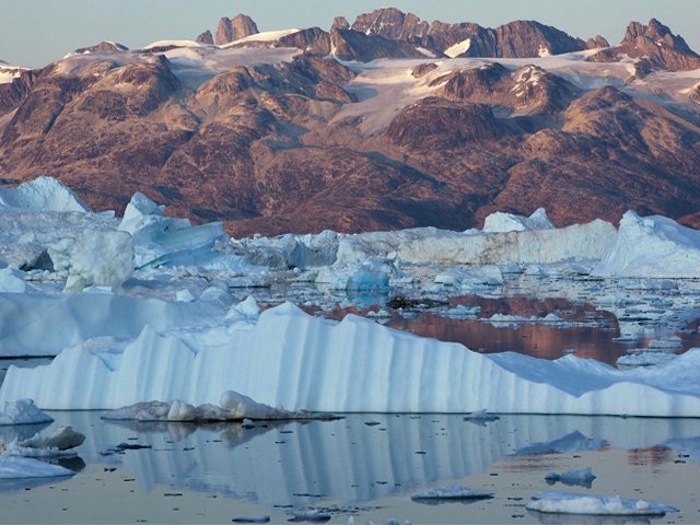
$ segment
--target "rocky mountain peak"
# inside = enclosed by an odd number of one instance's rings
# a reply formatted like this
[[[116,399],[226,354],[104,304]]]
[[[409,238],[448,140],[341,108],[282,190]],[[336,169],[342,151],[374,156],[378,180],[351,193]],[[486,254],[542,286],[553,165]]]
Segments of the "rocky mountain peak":
[[[196,37],[196,42],[203,44],[212,45],[214,44],[214,40],[211,31],[207,29]]]
[[[420,20],[420,18],[411,13],[406,14],[398,9],[391,7],[389,8],[381,8],[369,13],[359,15],[356,19],[351,28],[352,30],[363,33],[367,35],[377,35],[392,40],[403,40],[417,38],[427,35],[430,27],[428,23]]]
[[[334,18],[331,28],[331,30],[338,29],[349,29],[350,27],[348,20],[344,17],[343,16],[339,16]]]
[[[232,18],[225,17],[221,18],[218,25],[214,42],[218,45],[224,45],[248,36],[259,33],[258,27],[251,17],[243,14],[239,14]]]
[[[103,41],[95,45],[87,47],[79,48],[74,51],[74,54],[105,53],[118,53],[128,51],[128,47],[122,44],[116,42],[108,41]]]
[[[632,58],[639,59],[635,65],[635,77],[643,77],[655,69],[662,69],[671,71],[692,70],[700,68],[700,56],[692,50],[681,36],[673,34],[669,28],[656,19],[651,19],[647,25],[634,21],[629,24],[624,37],[618,46],[606,49],[590,58],[595,61],[609,62],[618,61],[622,55],[626,55]]]

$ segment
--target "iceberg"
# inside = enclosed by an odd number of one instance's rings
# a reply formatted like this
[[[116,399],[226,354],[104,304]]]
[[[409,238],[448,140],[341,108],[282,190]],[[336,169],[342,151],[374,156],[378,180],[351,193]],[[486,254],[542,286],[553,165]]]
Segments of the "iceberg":
[[[422,412],[467,413],[489,407],[490,413],[585,414],[674,417],[693,417],[700,413],[700,380],[694,372],[700,365],[700,349],[692,350],[663,366],[625,372],[599,362],[568,355],[552,362],[514,353],[484,355],[469,350],[460,344],[442,342],[383,327],[371,320],[351,315],[337,322],[310,316],[289,302],[262,312],[257,319],[233,315],[203,327],[157,331],[147,325],[134,340],[90,346],[90,341],[65,349],[50,364],[30,369],[10,367],[0,390],[0,401],[31,397],[43,409],[113,409],[152,399],[169,400],[178,399],[193,405],[216,404],[222,393],[230,389],[264,404],[293,411],[333,412]]]
[[[548,217],[544,208],[538,208],[533,214],[528,217],[519,215],[501,212],[495,212],[486,217],[484,224],[483,231],[491,233],[502,233],[514,231],[521,231],[543,229],[553,229],[554,227]]]
[[[90,211],[89,207],[85,204],[66,186],[53,177],[41,176],[31,181],[24,183],[14,188],[0,188],[0,207],[7,207],[38,211],[73,212],[86,213]]]
[[[636,516],[660,516],[670,513],[679,512],[676,508],[662,504],[639,499],[630,499],[617,496],[603,496],[552,491],[537,493],[526,505],[527,510],[533,510],[545,513],[552,513],[586,515],[613,515]]]
[[[53,421],[53,418],[38,408],[32,399],[18,399],[18,400],[5,402],[0,408],[0,425],[15,425],[34,424],[49,423]]]
[[[164,206],[158,205],[143,194],[137,192],[130,201],[117,230],[130,234],[133,238],[135,253],[135,264],[137,268],[166,265],[194,265],[208,262],[215,257],[217,243],[227,243],[228,239],[223,230],[222,222],[214,222],[193,227],[188,219],[164,217]]]
[[[521,264],[549,264],[565,262],[572,260],[600,260],[618,233],[613,225],[600,219],[590,223],[557,229],[537,229],[499,233],[465,233],[442,230],[430,227],[405,230],[397,232],[376,232],[340,237],[336,265],[346,265],[366,260],[370,257],[395,258],[403,263],[424,265],[437,264],[449,266],[462,264],[479,265],[516,263]]]
[[[682,226],[668,217],[657,216],[641,217],[632,211],[627,211],[621,219],[618,234],[608,250],[593,270],[594,275],[605,277],[676,278],[700,278],[700,231]]]
[[[73,476],[75,472],[66,468],[56,465],[52,465],[36,459],[12,455],[8,455],[0,454],[0,480],[34,478],[48,478]]]
[[[480,500],[493,498],[493,493],[473,490],[461,485],[452,485],[443,487],[434,487],[410,496],[413,501],[435,503],[441,501]]]

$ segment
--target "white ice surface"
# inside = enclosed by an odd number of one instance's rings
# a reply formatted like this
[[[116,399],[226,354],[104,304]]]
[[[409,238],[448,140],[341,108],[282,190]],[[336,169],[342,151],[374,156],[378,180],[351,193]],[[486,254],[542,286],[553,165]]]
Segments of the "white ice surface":
[[[592,272],[596,275],[610,277],[635,277],[658,278],[666,277],[689,278],[700,278],[700,231],[682,226],[671,219],[660,216],[641,217],[629,210],[620,221],[619,232],[610,248]]]
[[[334,412],[473,412],[485,408],[494,413],[603,414],[672,417],[700,414],[700,379],[694,371],[700,364],[700,349],[687,352],[665,366],[624,372],[599,362],[566,356],[553,362],[513,353],[484,355],[470,351],[460,344],[441,342],[386,328],[367,319],[349,315],[340,323],[309,316],[289,302],[263,312],[255,323],[244,316],[228,318],[208,327],[160,332],[146,326],[137,338],[125,343],[106,345],[86,351],[87,343],[64,350],[51,364],[33,369],[10,367],[0,391],[0,401],[31,397],[43,409],[111,409],[153,399],[180,399],[193,405],[218,402],[222,391],[233,390],[265,404],[286,409]]]
[[[678,512],[678,509],[662,504],[639,499],[622,498],[616,495],[610,496],[602,496],[562,492],[550,491],[536,494],[526,505],[526,509],[549,513],[554,513],[588,515],[632,515],[647,516]]]
[[[28,424],[49,423],[53,421],[53,418],[38,408],[32,399],[19,399],[15,401],[7,401],[0,405],[0,425],[17,425]]]
[[[20,456],[0,454],[0,479],[41,478],[61,477],[72,476],[75,472],[57,465],[52,465],[36,459],[22,457]]]
[[[385,257],[391,254],[400,261],[412,264],[440,264],[444,265],[467,264],[479,265],[515,263],[526,264],[552,264],[574,259],[600,259],[616,236],[617,232],[611,224],[598,219],[590,223],[558,229],[542,229],[513,232],[489,234],[462,233],[430,228],[420,228],[390,232],[374,232],[340,237],[336,265],[341,266],[354,262],[363,261],[372,256]]]
[[[497,212],[491,214],[485,218],[483,231],[491,233],[544,229],[553,229],[554,227],[548,217],[544,208],[539,208],[528,217],[511,213]]]
[[[493,493],[473,490],[461,485],[448,485],[450,486],[428,488],[424,491],[415,494],[411,496],[411,500],[458,500],[485,499],[493,497]]]
[[[15,188],[0,188],[0,206],[2,206],[39,211],[78,212],[86,212],[90,209],[67,187],[54,178],[42,176],[30,182],[23,183]]]

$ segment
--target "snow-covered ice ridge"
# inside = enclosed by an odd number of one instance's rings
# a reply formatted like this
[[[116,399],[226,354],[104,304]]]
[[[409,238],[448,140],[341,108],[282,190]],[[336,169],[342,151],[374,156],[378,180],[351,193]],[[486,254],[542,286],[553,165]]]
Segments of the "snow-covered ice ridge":
[[[700,412],[700,380],[694,372],[700,364],[700,350],[691,350],[665,366],[647,370],[622,372],[601,363],[567,356],[552,362],[512,353],[481,355],[455,343],[446,343],[390,329],[351,314],[339,323],[307,315],[289,302],[261,313],[258,319],[233,313],[213,327],[157,332],[147,326],[137,338],[125,344],[79,345],[66,349],[49,365],[32,369],[10,368],[0,391],[0,402],[31,397],[41,409],[112,409],[142,401],[180,399],[192,404],[217,403],[223,391],[233,390],[262,403],[289,409],[328,412],[435,412],[450,413],[473,412],[487,407],[492,413],[597,414],[673,417],[697,416]]]

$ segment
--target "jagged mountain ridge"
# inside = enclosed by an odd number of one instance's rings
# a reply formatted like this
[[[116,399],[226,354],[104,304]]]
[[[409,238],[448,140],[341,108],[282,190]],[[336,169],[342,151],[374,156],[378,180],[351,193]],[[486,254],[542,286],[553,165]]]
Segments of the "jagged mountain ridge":
[[[614,221],[628,209],[685,219],[686,224],[700,225],[698,89],[690,75],[654,75],[665,63],[657,61],[641,80],[625,61],[608,65],[589,60],[589,50],[567,58],[430,59],[413,44],[432,28],[406,14],[400,24],[377,31],[336,18],[329,34],[318,27],[275,34],[271,39],[255,32],[219,47],[206,43],[164,42],[146,49],[130,51],[116,44],[95,45],[39,71],[26,71],[11,82],[0,84],[0,179],[15,183],[44,174],[59,176],[96,209],[122,209],[133,192],[141,191],[196,221],[223,220],[235,235],[323,230],[356,231],[430,225],[457,229],[478,226],[487,214],[498,209],[528,214],[543,205],[557,226],[602,217]],[[345,64],[329,56],[344,44],[362,54],[392,58],[410,56],[412,60],[385,60],[369,66]],[[688,53],[671,39],[679,53]]]

